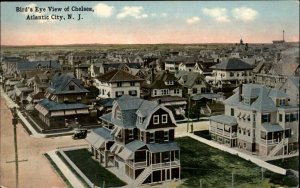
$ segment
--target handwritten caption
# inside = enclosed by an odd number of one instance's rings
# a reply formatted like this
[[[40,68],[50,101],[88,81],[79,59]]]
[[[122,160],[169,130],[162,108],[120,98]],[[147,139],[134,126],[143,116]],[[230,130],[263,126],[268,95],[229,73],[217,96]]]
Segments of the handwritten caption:
[[[16,7],[16,12],[21,13],[25,13],[26,15],[26,20],[43,20],[41,21],[54,20],[60,21],[67,20],[75,20],[79,21],[84,19],[81,13],[86,12],[94,12],[94,9],[90,7],[78,6],[68,6],[63,8],[59,7],[60,8],[51,6],[47,7],[37,7],[39,6],[31,7],[27,6],[25,7]]]

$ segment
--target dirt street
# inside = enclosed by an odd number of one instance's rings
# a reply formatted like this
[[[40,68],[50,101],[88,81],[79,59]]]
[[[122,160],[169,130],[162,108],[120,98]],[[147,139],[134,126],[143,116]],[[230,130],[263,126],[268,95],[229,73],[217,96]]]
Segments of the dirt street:
[[[22,188],[61,188],[66,186],[60,177],[56,173],[43,155],[46,151],[52,150],[58,147],[70,146],[86,144],[85,140],[77,140],[75,141],[69,136],[50,138],[33,138],[27,134],[21,124],[17,125],[18,150],[19,160],[27,160],[29,161],[19,162],[19,187]],[[11,188],[15,188],[15,163],[7,163],[7,161],[13,161],[15,158],[14,152],[12,115],[6,104],[4,99],[1,96],[0,111],[0,140],[1,144],[0,159],[1,173],[0,186]]]

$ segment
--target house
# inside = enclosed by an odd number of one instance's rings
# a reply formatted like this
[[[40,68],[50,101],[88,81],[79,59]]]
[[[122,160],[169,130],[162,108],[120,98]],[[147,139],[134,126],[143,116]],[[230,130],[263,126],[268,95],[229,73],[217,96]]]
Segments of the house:
[[[93,123],[94,119],[93,116],[96,116],[96,112],[88,108],[90,107],[84,103],[88,102],[86,98],[88,91],[81,85],[81,81],[75,78],[71,75],[58,73],[53,76],[50,84],[45,93],[45,99],[39,101],[35,107],[35,109],[37,112],[39,119],[49,127],[63,128],[63,127],[74,124],[78,125],[79,123],[86,124]]]
[[[191,72],[193,69],[194,71],[194,69],[196,62],[193,62],[189,61],[187,62],[183,62],[178,65],[178,70],[181,71],[187,71]]]
[[[222,62],[211,67],[209,68],[213,69],[212,74],[212,76],[207,76],[206,78],[207,82],[211,84],[215,87],[218,88],[233,88],[243,83],[251,83],[252,81],[252,71],[253,67],[240,59],[235,58],[231,58]]]
[[[170,73],[169,71],[161,71],[156,74],[156,75],[153,80],[154,80],[152,83],[148,84],[145,83],[142,87],[144,96],[147,99],[152,100],[156,100],[160,103],[172,110],[172,112],[173,112],[179,115],[177,117],[176,115],[176,120],[180,119],[184,119],[184,117],[186,106],[187,103],[186,98],[183,97],[183,89],[177,78],[176,78],[174,73]]]
[[[94,79],[94,83],[97,88],[98,88],[99,92],[98,98],[116,98],[122,96],[123,94],[127,94],[133,96],[140,97],[140,90],[141,82],[144,80],[127,72],[122,70],[115,69],[102,75],[95,78]]]
[[[225,114],[211,117],[210,119],[209,130],[213,140],[231,147],[237,147],[246,151],[247,152],[253,152],[263,157],[271,157],[284,154],[290,154],[298,149],[299,113],[299,105],[289,100],[290,97],[282,90],[269,88],[262,85],[254,84],[245,84],[234,91],[236,93],[224,101],[225,107]]]
[[[174,75],[177,77],[178,81],[178,83],[182,85],[183,89],[183,94],[185,97],[189,96],[193,96],[198,94],[211,92],[211,89],[209,83],[208,85],[204,77],[204,76],[199,73],[195,72],[179,71]]]
[[[101,117],[102,121],[103,127],[93,130],[86,138],[90,145],[90,150],[95,159],[101,163],[104,167],[115,167],[117,177],[126,177],[130,186],[135,187],[143,185],[171,181],[175,179],[180,179],[180,149],[174,140],[174,136],[176,124],[172,112],[162,105],[154,101],[149,101],[126,95],[123,96],[114,101],[111,113],[106,114]]]
[[[30,78],[38,73],[42,73],[46,71],[54,72],[55,73],[60,71],[61,69],[61,67],[58,61],[53,61],[49,60],[51,61],[31,61],[33,62],[27,61],[17,62],[16,65],[16,70],[15,74],[21,78]]]

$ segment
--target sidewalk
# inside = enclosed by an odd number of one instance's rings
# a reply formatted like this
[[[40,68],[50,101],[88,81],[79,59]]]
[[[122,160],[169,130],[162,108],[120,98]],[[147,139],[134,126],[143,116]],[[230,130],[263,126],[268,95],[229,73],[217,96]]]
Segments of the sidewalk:
[[[59,150],[54,150],[47,152],[47,153],[60,170],[66,178],[74,188],[85,188],[85,187],[72,172],[65,164],[57,155],[56,152]]]
[[[241,152],[232,148],[227,147],[218,143],[211,141],[195,135],[191,133],[186,133],[181,136],[188,136],[194,139],[210,146],[218,149],[240,157],[246,160],[248,160],[261,167],[271,171],[279,174],[286,175],[286,171],[288,170],[282,168],[268,163],[261,159],[256,156],[249,155],[243,152]]]

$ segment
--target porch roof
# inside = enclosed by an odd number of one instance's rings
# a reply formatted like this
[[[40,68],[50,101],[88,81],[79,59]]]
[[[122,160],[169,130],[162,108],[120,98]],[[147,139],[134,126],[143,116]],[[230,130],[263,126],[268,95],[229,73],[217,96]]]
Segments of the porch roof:
[[[131,142],[127,144],[126,144],[124,148],[118,155],[125,160],[132,159],[133,159],[134,155],[133,155],[135,151],[136,151],[146,145],[144,142],[137,140]]]
[[[216,122],[221,123],[228,125],[237,125],[237,121],[236,121],[235,117],[226,115],[216,115],[218,116],[213,116],[209,118],[211,120]]]
[[[147,146],[152,153],[164,152],[167,151],[180,150],[179,146],[174,142],[169,142],[171,143],[160,144],[156,143],[152,144],[147,144]]]
[[[91,144],[93,146],[98,149],[103,146],[106,141],[113,141],[113,138],[111,134],[110,136],[110,131],[108,129],[104,128],[98,128],[94,130],[89,134],[88,134],[86,138],[87,142]]]
[[[276,124],[265,123],[260,127],[262,127],[262,131],[269,132],[273,132],[282,131],[284,130],[280,125]]]

